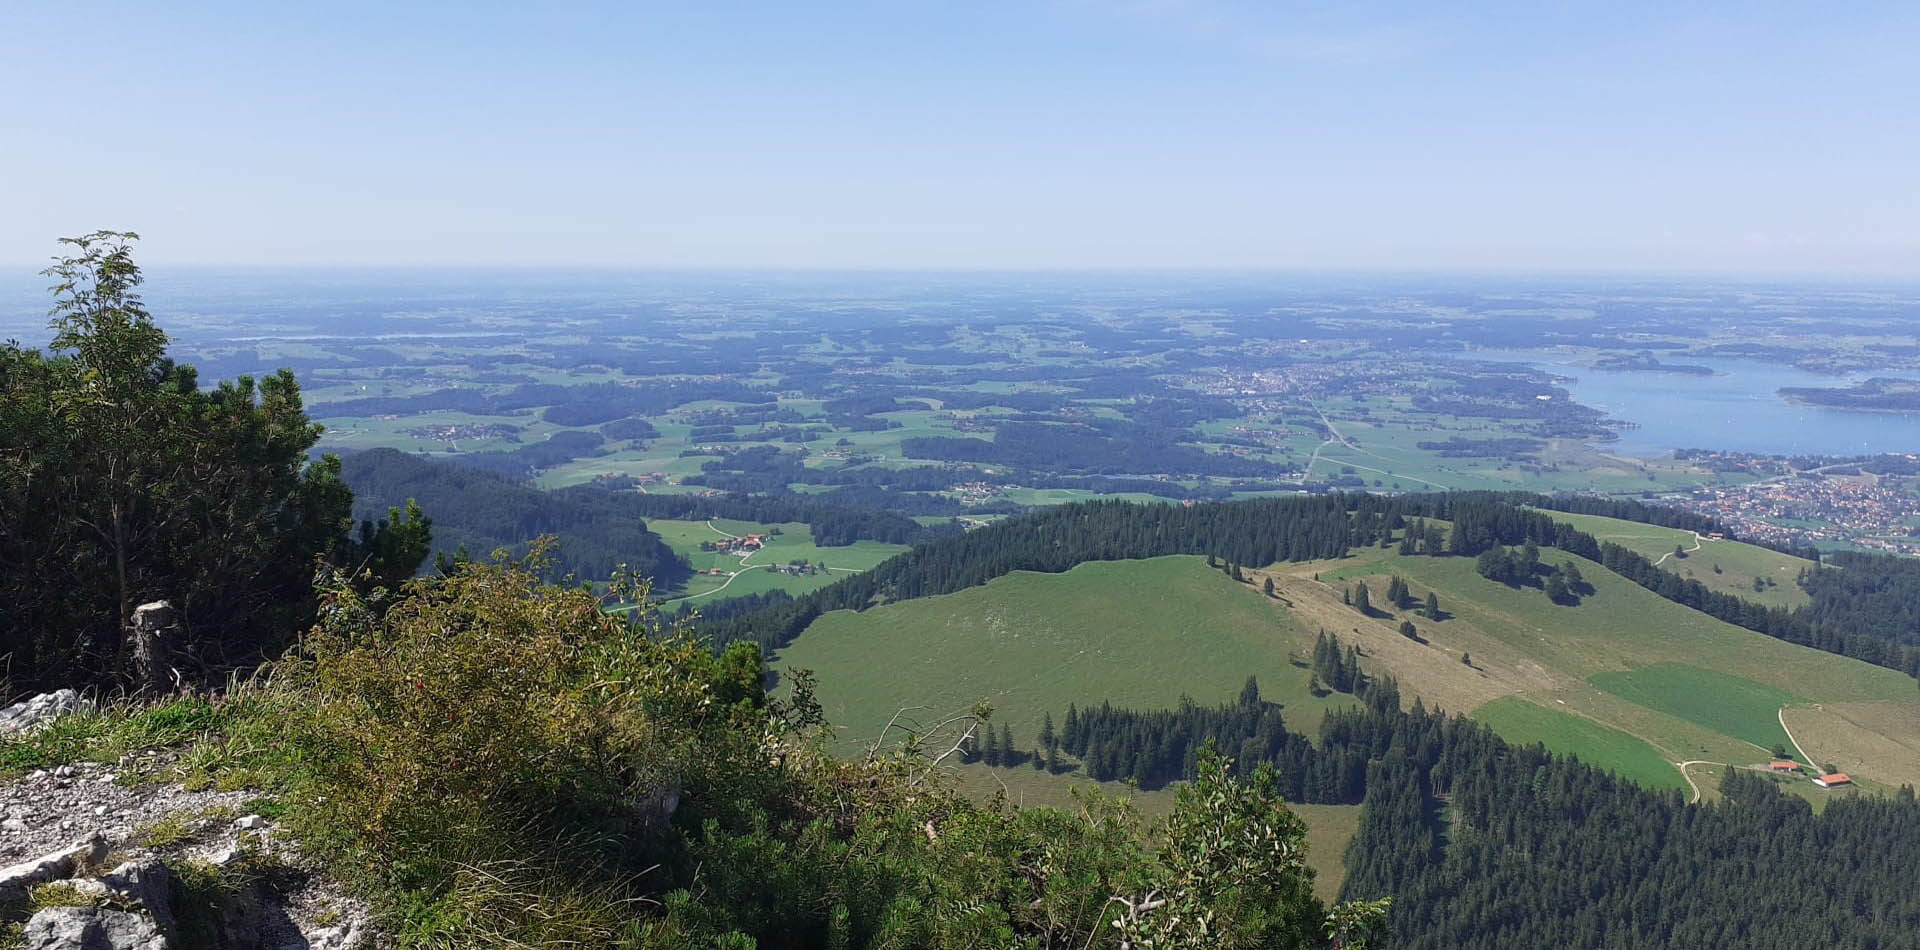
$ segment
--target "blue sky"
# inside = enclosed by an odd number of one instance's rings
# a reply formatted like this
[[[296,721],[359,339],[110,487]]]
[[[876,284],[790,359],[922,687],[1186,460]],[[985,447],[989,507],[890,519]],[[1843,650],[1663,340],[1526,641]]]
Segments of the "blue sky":
[[[1920,274],[1920,4],[1620,3],[1407,4],[1128,0],[812,3],[539,4],[15,3],[0,22],[0,263],[43,260],[56,236],[104,226],[141,230],[149,263],[825,267],[1186,267]]]

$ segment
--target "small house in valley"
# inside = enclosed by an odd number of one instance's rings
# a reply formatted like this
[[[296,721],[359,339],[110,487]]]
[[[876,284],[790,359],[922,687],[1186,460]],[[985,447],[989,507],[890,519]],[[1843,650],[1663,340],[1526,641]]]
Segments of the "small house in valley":
[[[1797,762],[1783,760],[1777,760],[1770,762],[1769,767],[1774,773],[1789,773],[1797,771],[1799,767]]]
[[[1831,788],[1852,785],[1852,780],[1846,773],[1834,772],[1823,774],[1813,780],[1815,785],[1825,788]]]

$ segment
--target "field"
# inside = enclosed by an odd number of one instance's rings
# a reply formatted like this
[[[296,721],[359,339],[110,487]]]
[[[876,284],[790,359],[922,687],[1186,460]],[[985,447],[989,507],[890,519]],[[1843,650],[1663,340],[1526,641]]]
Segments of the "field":
[[[772,662],[775,669],[808,668],[819,674],[821,699],[848,749],[872,742],[896,710],[923,706],[928,717],[960,712],[982,699],[995,705],[995,721],[1011,726],[1017,744],[1031,748],[1045,713],[1060,723],[1069,703],[1161,708],[1176,706],[1185,695],[1204,705],[1229,701],[1252,674],[1268,700],[1282,704],[1290,729],[1314,735],[1324,709],[1353,702],[1346,696],[1313,697],[1307,690],[1309,673],[1288,655],[1310,651],[1313,637],[1253,590],[1231,581],[1195,557],[1167,557],[1148,560],[1086,563],[1060,575],[1017,573],[954,594],[823,616]]]
[[[1588,761],[1604,761],[1621,776],[1653,788],[1669,787],[1684,788],[1686,784],[1673,764],[1643,740],[1624,732],[1581,717],[1513,697],[1505,697],[1486,704],[1474,711],[1474,718],[1491,727],[1508,741],[1518,743],[1540,743],[1553,752],[1578,755]]]
[[[1920,750],[1899,740],[1905,722],[1920,721],[1920,701],[1909,678],[1893,671],[1775,640],[1670,603],[1591,562],[1575,559],[1593,591],[1579,606],[1553,605],[1538,589],[1509,587],[1478,576],[1470,559],[1415,557],[1370,549],[1339,561],[1277,566],[1269,571],[1304,627],[1324,626],[1361,645],[1373,670],[1390,671],[1431,706],[1471,712],[1520,741],[1540,741],[1622,774],[1649,774],[1645,755],[1613,736],[1515,709],[1510,702],[1524,701],[1638,738],[1668,763],[1691,760],[1748,765],[1768,759],[1773,742],[1786,739],[1777,717],[1786,705],[1790,723],[1805,703],[1862,712],[1797,737],[1815,761],[1858,762],[1855,773],[1889,785],[1920,768]],[[1437,623],[1409,614],[1423,643],[1398,635],[1398,614],[1363,617],[1341,602],[1342,591],[1363,580],[1375,593],[1384,590],[1391,573],[1406,577],[1417,599],[1434,590],[1446,618]],[[1556,564],[1572,556],[1547,549],[1542,560]]]
[[[1597,674],[1589,679],[1595,687],[1636,704],[1675,715],[1718,732],[1770,750],[1775,744],[1790,746],[1789,738],[1777,719],[1780,708],[1805,701],[1802,697],[1740,678],[1681,664],[1656,664],[1625,672]]]
[[[656,519],[647,522],[648,528],[685,559],[697,573],[717,568],[728,573],[720,575],[698,573],[688,581],[686,593],[664,602],[669,605],[688,603],[695,605],[724,590],[727,597],[755,594],[777,589],[798,595],[826,585],[837,577],[869,570],[884,560],[906,550],[906,546],[865,540],[838,547],[815,546],[809,525],[802,523],[760,524],[719,519],[709,522]],[[702,550],[700,544],[748,534],[767,534],[767,540],[763,548],[745,555]],[[821,569],[797,575],[770,571],[766,568],[785,564],[802,559]]]
[[[1873,776],[1890,785],[1912,785],[1920,789],[1920,707],[1899,701],[1828,703],[1812,706],[1789,706],[1780,715],[1792,735],[1821,765],[1830,762],[1846,773]]]
[[[1655,560],[1666,559],[1661,567],[1687,578],[1697,580],[1709,588],[1770,606],[1793,608],[1808,602],[1809,598],[1795,581],[1801,571],[1814,566],[1811,561],[1741,542],[1695,537],[1693,532],[1597,516],[1548,512],[1556,521],[1565,522],[1603,542],[1615,543]],[[1676,546],[1688,551],[1686,558],[1672,557]],[[1765,589],[1756,592],[1753,582],[1759,578]]]

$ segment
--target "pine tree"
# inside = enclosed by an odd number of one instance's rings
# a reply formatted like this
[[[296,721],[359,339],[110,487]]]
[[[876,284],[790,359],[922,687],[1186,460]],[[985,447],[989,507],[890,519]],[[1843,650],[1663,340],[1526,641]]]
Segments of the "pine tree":
[[[1075,705],[1070,703],[1066,716],[1064,726],[1064,743],[1069,750],[1080,747],[1081,743],[1080,736],[1081,721]]]
[[[1417,630],[1414,624],[1409,620],[1403,620],[1399,626],[1399,634],[1409,639],[1417,639]]]
[[[1240,694],[1239,699],[1240,704],[1244,706],[1258,706],[1261,702],[1260,689],[1255,676],[1250,675],[1247,679]]]
[[[1263,586],[1263,591],[1264,595],[1270,598],[1274,597],[1276,593],[1274,582],[1270,576],[1265,579]]]
[[[1211,552],[1206,555],[1206,562],[1209,569],[1218,569],[1219,565],[1216,556]]]
[[[999,746],[1001,759],[1008,765],[1017,764],[1018,754],[1009,725],[1003,723]]]
[[[1042,748],[1050,752],[1058,745],[1051,713],[1049,712],[1044,715],[1042,728],[1039,737]]]
[[[1363,581],[1356,586],[1352,606],[1363,615],[1371,615],[1371,608],[1368,589]]]
[[[988,766],[998,766],[1001,762],[1001,755],[994,730],[988,725],[983,730],[983,738],[981,744],[981,758]]]
[[[1430,591],[1427,596],[1425,604],[1425,614],[1428,619],[1437,621],[1440,609],[1437,593]]]
[[[1242,571],[1241,567],[1237,562],[1231,565],[1230,573],[1234,581],[1245,583],[1246,579]]]

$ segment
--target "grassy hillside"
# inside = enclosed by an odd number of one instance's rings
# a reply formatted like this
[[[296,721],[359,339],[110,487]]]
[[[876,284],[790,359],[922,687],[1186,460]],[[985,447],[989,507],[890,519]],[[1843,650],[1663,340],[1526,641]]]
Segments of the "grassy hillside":
[[[1645,751],[1621,738],[1638,739],[1669,763],[1694,760],[1752,766],[1769,758],[1772,744],[1788,738],[1781,724],[1783,706],[1789,722],[1813,705],[1858,711],[1852,719],[1810,718],[1808,735],[1794,734],[1815,762],[1846,762],[1870,780],[1893,783],[1920,768],[1920,749],[1899,740],[1897,724],[1920,716],[1920,702],[1911,679],[1899,673],[1766,637],[1671,603],[1588,561],[1545,549],[1544,562],[1575,560],[1593,591],[1579,606],[1556,606],[1536,588],[1512,588],[1477,575],[1471,558],[1406,557],[1373,549],[1341,561],[1276,567],[1271,573],[1303,626],[1325,626],[1362,645],[1371,669],[1392,671],[1413,694],[1449,709],[1471,712],[1497,730],[1520,741],[1537,741],[1651,783],[1672,785],[1672,777],[1651,766]],[[1402,617],[1386,610],[1367,618],[1341,603],[1341,591],[1365,580],[1379,604],[1390,574],[1407,578],[1417,599],[1436,591],[1444,611],[1441,623],[1410,614],[1422,642],[1409,641],[1395,631]],[[1548,716],[1515,707],[1522,701],[1548,711]]]
[[[1598,516],[1549,512],[1555,520],[1565,522],[1605,543],[1613,542],[1657,561],[1666,558],[1660,566],[1685,578],[1697,580],[1711,589],[1770,606],[1795,608],[1808,602],[1808,596],[1795,582],[1799,572],[1814,565],[1811,561],[1745,543],[1701,537],[1697,539],[1693,532]],[[1677,545],[1687,553],[1685,557],[1672,556]],[[1762,581],[1763,589],[1757,592],[1753,586],[1756,578]]]
[[[1052,713],[1058,728],[1068,702],[1158,708],[1175,706],[1184,694],[1208,705],[1235,697],[1248,675],[1258,676],[1265,699],[1282,704],[1290,729],[1315,734],[1324,709],[1353,702],[1343,694],[1316,699],[1307,690],[1309,673],[1288,656],[1310,652],[1313,634],[1255,591],[1206,567],[1202,558],[1177,556],[1137,561],[1087,563],[1061,574],[1016,573],[961,592],[854,612],[825,614],[773,662],[775,669],[808,668],[819,673],[821,700],[850,747],[872,741],[896,710],[925,706],[929,715],[958,712],[983,699],[995,704],[995,722],[1011,725],[1017,745],[1031,748],[1045,714]]]
[[[1649,787],[1685,788],[1686,784],[1676,766],[1645,740],[1586,718],[1514,697],[1504,697],[1485,704],[1473,716],[1512,743],[1542,743],[1551,751],[1578,756],[1589,762],[1604,762],[1619,774]]]

